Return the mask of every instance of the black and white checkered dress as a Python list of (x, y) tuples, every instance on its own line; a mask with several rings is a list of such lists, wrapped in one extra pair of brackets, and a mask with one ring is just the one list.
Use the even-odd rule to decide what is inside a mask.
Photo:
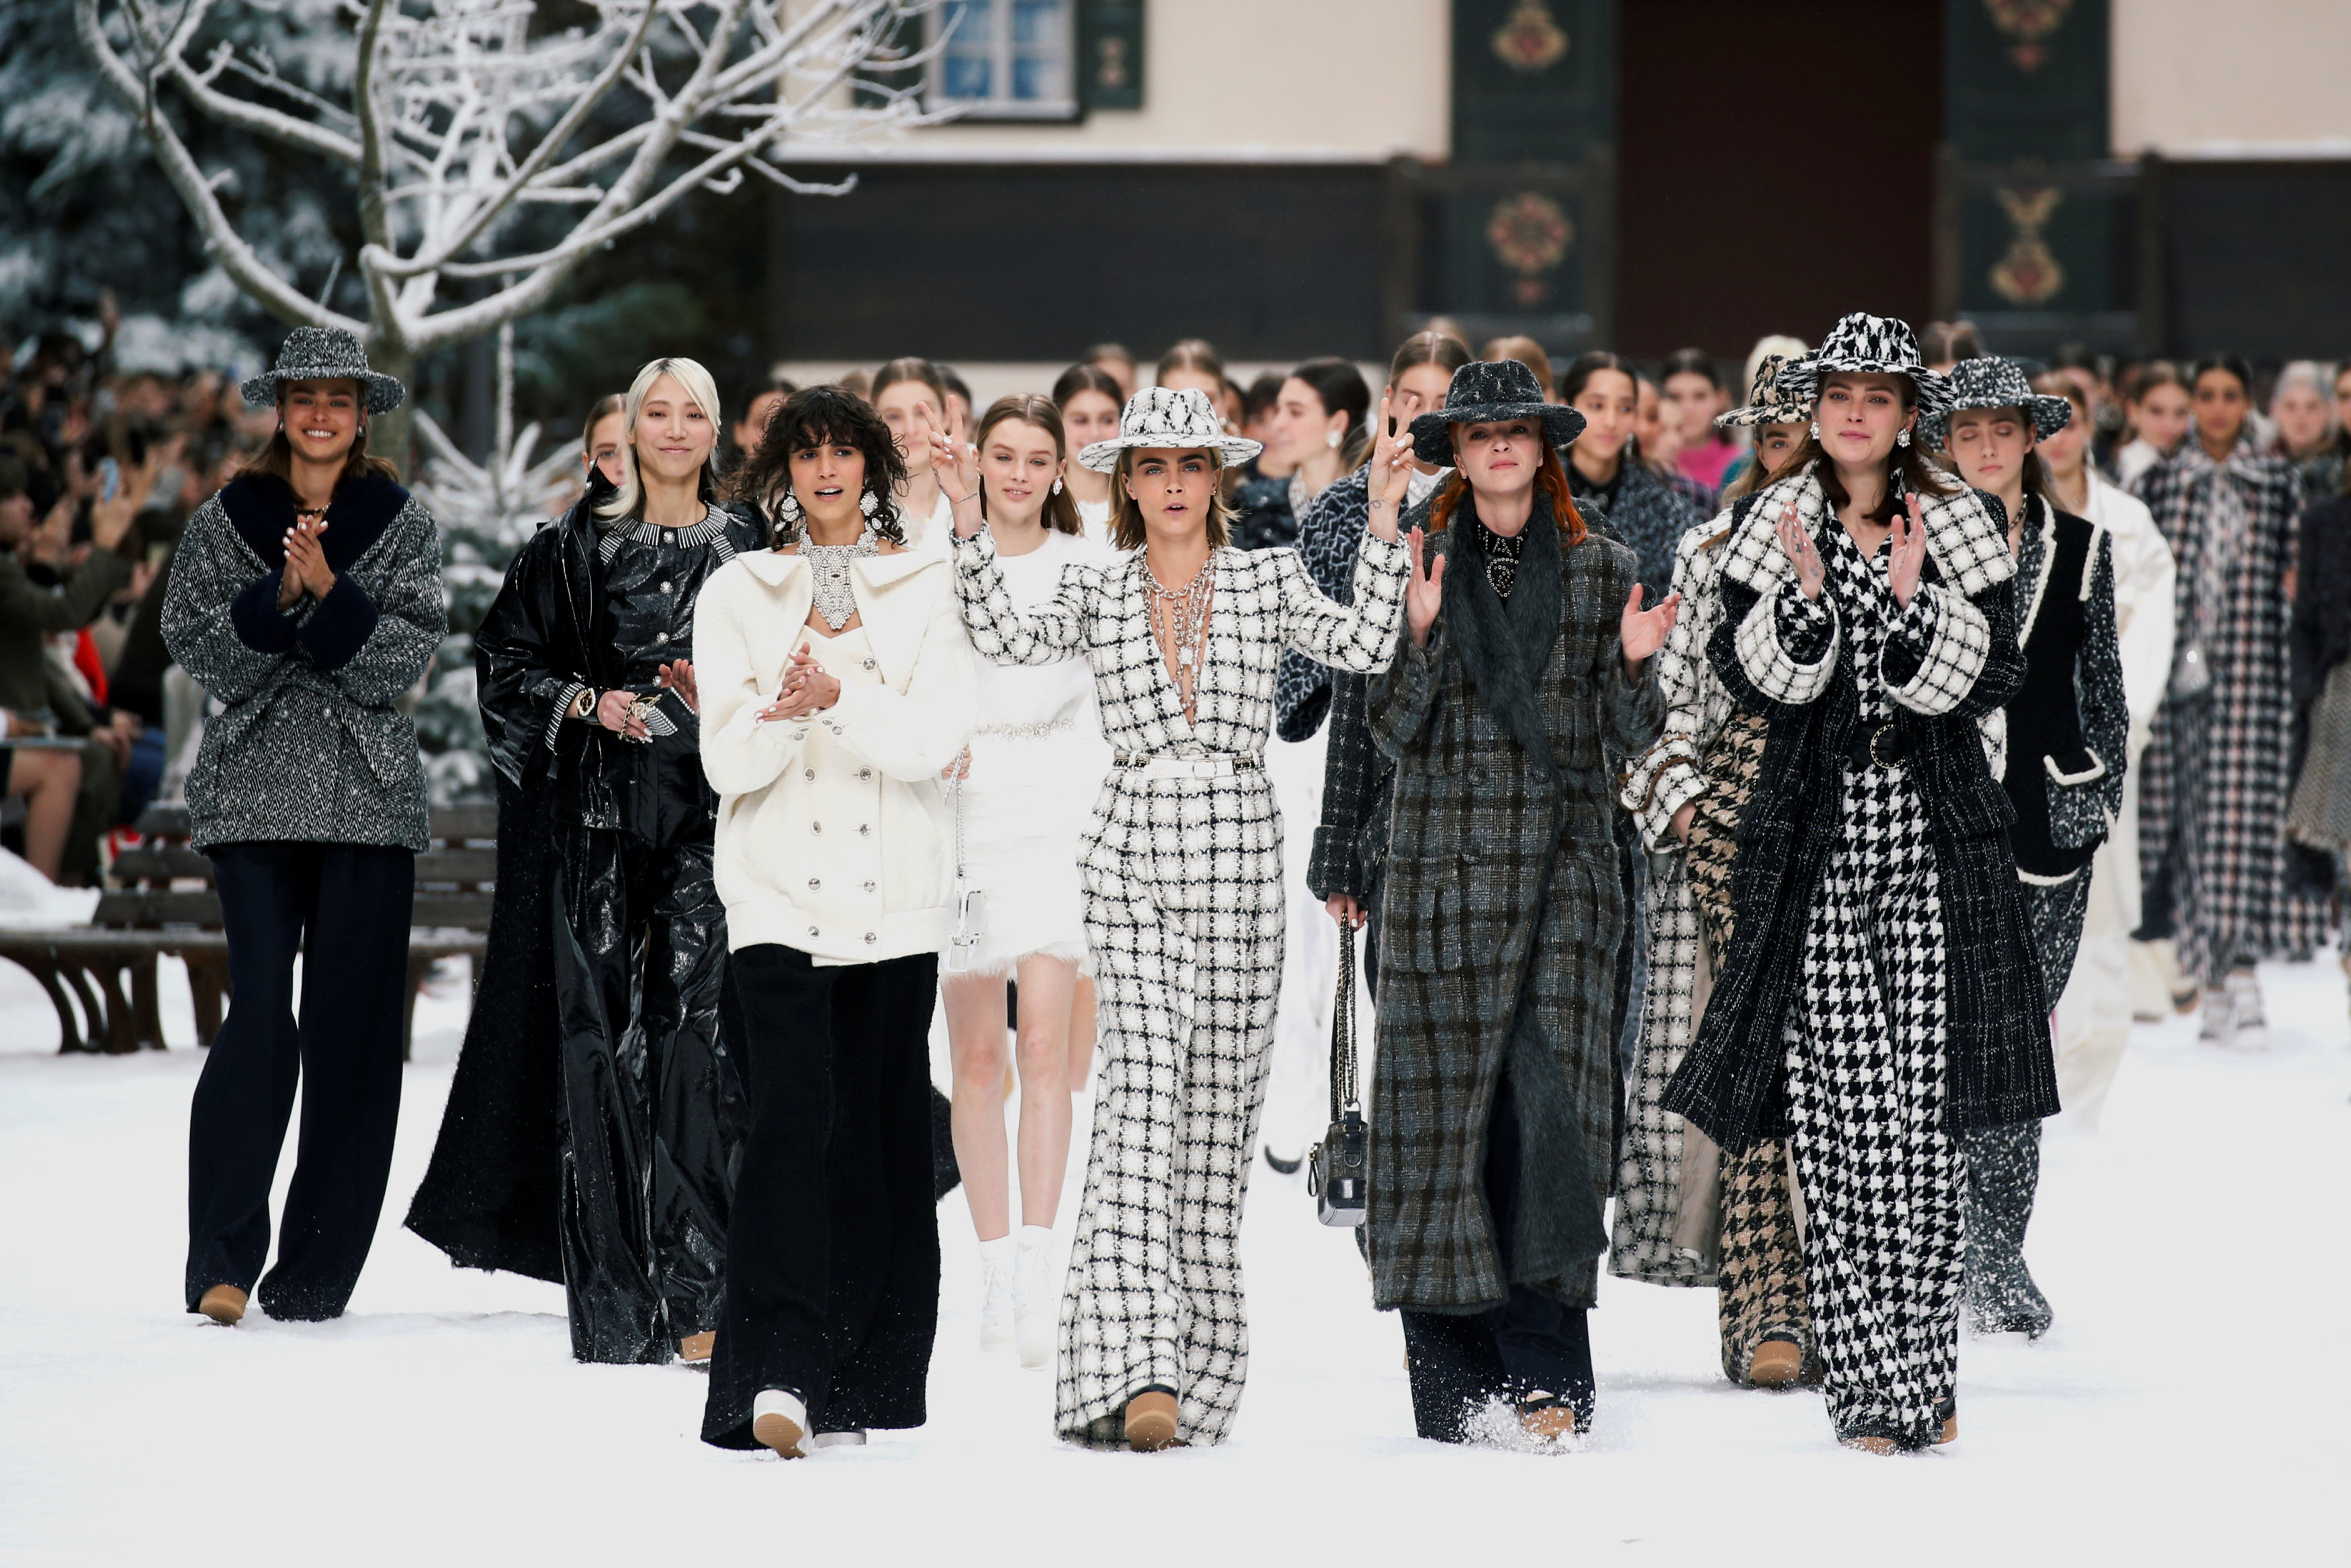
[[(1943, 1125), (1946, 1066), (1944, 916), (1927, 810), (1907, 767), (1873, 765), (1844, 774), (1842, 826), (1812, 907), (1800, 988), (1787, 1022), (1786, 1096), (1791, 1146), (1804, 1200), (1806, 1269), (1830, 1413), (1840, 1437), (1884, 1436), (1909, 1445), (1929, 1440), (1952, 1405), (1962, 1264), (1959, 1160)], [(1887, 588), (1888, 549), (1869, 561), (1834, 521), (1817, 532), (1827, 575), (1823, 604), (1789, 590), (1778, 595), (1778, 632), (1784, 646), (1819, 645), (1831, 605), (1857, 681), (1862, 728), (1872, 731), (1896, 717), (1879, 661), (1888, 638), (1901, 638), (1926, 657), (1936, 597), (1923, 588), (1904, 611)]]
[(1285, 648), (1359, 675), (1386, 669), (1402, 619), (1407, 548), (1367, 535), (1355, 568), (1352, 608), (1317, 592), (1293, 549), (1217, 550), (1206, 655), (1189, 722), (1150, 626), (1151, 590), (1144, 551), (1065, 567), (1055, 597), (1020, 613), (1005, 592), (991, 538), (984, 533), (957, 545), (958, 589), (975, 649), (993, 662), (1039, 664), (1083, 656), (1092, 668), (1102, 731), (1119, 754), (1248, 759), (1248, 764), (1196, 777), (1155, 777), (1116, 767), (1105, 781), (1081, 855), (1088, 940), (1096, 963), (1102, 1051), (1088, 1174), (1061, 1312), (1056, 1430), (1091, 1447), (1122, 1447), (1124, 1405), (1155, 1384), (1177, 1394), (1183, 1440), (1211, 1445), (1225, 1438), (1245, 1383), (1248, 1345), (1238, 1237), (1272, 1034), (1282, 948), (1281, 823), (1259, 759), (1273, 724), (1275, 666)]

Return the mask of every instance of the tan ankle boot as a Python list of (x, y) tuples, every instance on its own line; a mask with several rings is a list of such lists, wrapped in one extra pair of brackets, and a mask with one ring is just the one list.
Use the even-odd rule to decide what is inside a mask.
[(1156, 1452), (1175, 1444), (1179, 1423), (1179, 1407), (1175, 1396), (1155, 1389), (1137, 1394), (1126, 1405), (1124, 1416), (1124, 1434), (1131, 1449), (1139, 1452)]
[(1803, 1361), (1801, 1347), (1791, 1340), (1770, 1337), (1758, 1345), (1750, 1354), (1749, 1367), (1750, 1382), (1760, 1388), (1782, 1388), (1793, 1385), (1802, 1374)]
[(681, 1361), (689, 1364), (707, 1363), (711, 1358), (715, 1346), (715, 1331), (704, 1331), (684, 1336), (679, 1340), (679, 1355)]
[(233, 1285), (223, 1283), (209, 1288), (201, 1297), (197, 1311), (222, 1326), (233, 1326), (241, 1321), (248, 1303), (248, 1297), (246, 1292)]

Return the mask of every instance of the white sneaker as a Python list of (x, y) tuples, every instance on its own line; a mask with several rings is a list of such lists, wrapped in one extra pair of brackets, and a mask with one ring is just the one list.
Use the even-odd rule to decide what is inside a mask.
[[(1019, 1363), (1025, 1367), (1042, 1367), (1051, 1364), (1055, 1349), (1059, 1303), (1052, 1267), (1053, 1254), (1049, 1229), (1025, 1227), (1015, 1270), (1014, 1285), (1016, 1336)], [(1036, 1230), (1040, 1235), (1032, 1239), (1025, 1231)]]
[(2229, 1041), (2233, 1030), (2233, 1010), (2228, 991), (2223, 987), (2214, 987), (2206, 991), (2203, 997), (2199, 1039), (2201, 1043), (2218, 1044)]
[(839, 1447), (866, 1446), (869, 1435), (862, 1429), (849, 1430), (818, 1433), (811, 1441), (811, 1446), (815, 1450)]
[(1012, 1262), (989, 1261), (983, 1264), (984, 1294), (980, 1323), (980, 1343), (983, 1350), (1002, 1349), (1014, 1344), (1014, 1284), (1015, 1268)]
[(784, 1389), (768, 1389), (754, 1397), (752, 1431), (756, 1439), (787, 1459), (806, 1457), (807, 1451), (804, 1442), (809, 1423), (804, 1403), (799, 1397)]
[(2228, 978), (2227, 997), (2231, 1016), (2232, 1031), (2228, 1044), (2239, 1049), (2263, 1050), (2268, 1044), (2267, 1026), (2257, 974), (2252, 971), (2232, 970)]

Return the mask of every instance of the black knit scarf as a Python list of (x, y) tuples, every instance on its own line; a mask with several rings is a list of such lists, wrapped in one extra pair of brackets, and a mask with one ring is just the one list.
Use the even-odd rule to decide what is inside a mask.
[(1549, 497), (1539, 489), (1522, 536), (1526, 541), (1510, 596), (1506, 602), (1494, 589), (1486, 571), (1485, 527), (1476, 515), (1474, 493), (1465, 497), (1452, 518), (1454, 564), (1448, 571), (1445, 592), (1449, 634), (1458, 648), (1464, 671), (1537, 769), (1558, 784), (1551, 740), (1537, 692), (1552, 645), (1561, 633), (1563, 585), (1563, 555)]

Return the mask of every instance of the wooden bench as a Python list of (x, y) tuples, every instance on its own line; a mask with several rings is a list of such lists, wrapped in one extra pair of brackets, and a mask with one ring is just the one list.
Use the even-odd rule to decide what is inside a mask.
[[(137, 824), (143, 844), (117, 857), (91, 923), (88, 927), (0, 931), (0, 957), (24, 967), (45, 987), (59, 1019), (62, 1051), (119, 1054), (163, 1046), (156, 994), (158, 960), (179, 957), (187, 968), (199, 1045), (209, 1045), (218, 1032), (228, 993), (227, 948), (210, 860), (188, 847), (189, 824), (185, 806), (150, 806)], [(478, 962), (486, 950), (496, 870), (496, 807), (479, 805), (435, 808), (431, 820), (432, 848), (418, 857), (403, 1023), (403, 1054), (413, 1035), (415, 999), (434, 961), (464, 954)]]

